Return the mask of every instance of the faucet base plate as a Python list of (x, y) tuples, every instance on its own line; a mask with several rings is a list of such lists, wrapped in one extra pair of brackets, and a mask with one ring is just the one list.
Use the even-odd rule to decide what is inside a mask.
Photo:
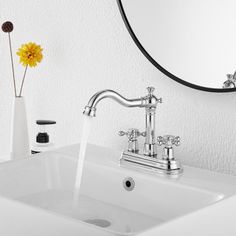
[(129, 151), (124, 151), (122, 154), (120, 161), (120, 165), (123, 166), (127, 166), (131, 167), (133, 166), (137, 168), (137, 167), (145, 170), (152, 171), (159, 173), (170, 175), (175, 175), (179, 174), (183, 172), (183, 170), (178, 160), (168, 160), (162, 159), (155, 157), (151, 157), (135, 153), (127, 152)]

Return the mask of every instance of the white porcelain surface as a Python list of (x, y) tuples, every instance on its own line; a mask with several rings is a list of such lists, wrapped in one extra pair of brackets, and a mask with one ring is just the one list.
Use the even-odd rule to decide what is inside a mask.
[[(179, 219), (191, 217), (191, 213), (196, 214), (199, 209), (207, 209), (218, 205), (218, 202), (227, 202), (226, 199), (236, 193), (236, 177), (218, 174), (213, 172), (184, 166), (184, 173), (178, 178), (166, 178), (159, 175), (145, 173), (120, 167), (118, 163), (120, 153), (109, 149), (89, 145), (87, 153), (80, 195), (77, 206), (73, 202), (73, 195), (77, 157), (79, 146), (75, 145), (52, 152), (38, 155), (22, 160), (0, 164), (0, 207), (7, 207), (7, 218), (4, 211), (0, 211), (0, 227), (8, 225), (8, 216), (16, 227), (6, 230), (6, 235), (15, 235), (12, 230), (27, 234), (36, 230), (44, 235), (50, 235), (49, 233), (56, 232), (61, 236), (63, 231), (67, 235), (78, 235), (78, 231), (84, 235), (120, 235), (146, 233), (155, 233), (169, 225), (174, 224)], [(132, 192), (125, 190), (122, 183), (125, 177), (132, 177), (135, 182), (135, 187)], [(93, 221), (103, 224), (104, 228), (85, 223), (85, 221)], [(54, 225), (61, 224), (55, 232)], [(30, 223), (21, 225), (18, 221)], [(42, 222), (48, 219), (46, 225)]]

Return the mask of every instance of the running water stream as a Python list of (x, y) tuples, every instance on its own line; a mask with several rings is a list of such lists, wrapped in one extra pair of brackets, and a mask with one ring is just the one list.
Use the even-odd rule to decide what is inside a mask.
[(85, 155), (86, 153), (87, 144), (91, 127), (92, 118), (88, 116), (84, 116), (83, 128), (82, 131), (80, 147), (78, 160), (77, 165), (76, 175), (75, 182), (73, 198), (74, 205), (76, 205), (78, 204), (80, 189), (81, 181), (83, 172)]

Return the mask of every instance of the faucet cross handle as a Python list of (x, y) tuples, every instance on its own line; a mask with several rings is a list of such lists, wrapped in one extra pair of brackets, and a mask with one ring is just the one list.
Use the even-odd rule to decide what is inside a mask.
[(128, 139), (128, 144), (127, 151), (134, 153), (138, 153), (139, 151), (138, 137), (141, 136), (145, 136), (146, 134), (146, 132), (139, 132), (139, 130), (134, 128), (131, 128), (130, 130), (129, 128), (127, 132), (123, 131), (119, 131), (119, 136), (124, 136), (126, 135)]
[(161, 146), (163, 143), (164, 147), (163, 150), (162, 159), (171, 163), (171, 161), (174, 165), (173, 161), (174, 163), (176, 160), (174, 156), (174, 154), (173, 145), (178, 146), (180, 145), (180, 137), (178, 136), (168, 135), (164, 135), (166, 136), (159, 136), (157, 139), (157, 144)]
[(157, 101), (159, 103), (163, 103), (163, 99), (162, 98), (158, 98)]
[(234, 79), (233, 78), (234, 75), (233, 74), (228, 74), (226, 75), (228, 80)]
[[(151, 97), (155, 95), (153, 95), (155, 88), (153, 87), (147, 87), (148, 92), (148, 96)], [(163, 102), (162, 98), (156, 98), (156, 102), (158, 103), (162, 103)]]
[(129, 130), (125, 132), (126, 131), (119, 131), (118, 135), (120, 136), (124, 136), (126, 135), (129, 141), (133, 141), (137, 139), (140, 135), (141, 136), (145, 137), (146, 133), (147, 132), (140, 132), (138, 129), (134, 128), (129, 128), (131, 129), (127, 129)]
[(178, 136), (169, 135), (165, 135), (163, 136), (158, 136), (157, 139), (157, 143), (159, 146), (164, 145), (165, 145), (165, 147), (171, 148), (173, 145), (178, 146), (180, 145), (180, 137)]
[(154, 87), (147, 87), (148, 93), (149, 95), (153, 95), (153, 93), (155, 89)]

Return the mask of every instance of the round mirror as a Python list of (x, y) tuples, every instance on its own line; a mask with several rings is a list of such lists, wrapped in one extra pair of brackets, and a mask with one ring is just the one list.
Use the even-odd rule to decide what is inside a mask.
[(225, 92), (236, 91), (236, 12), (236, 0), (206, 0), (202, 1), (192, 0), (117, 0), (121, 14), (128, 30), (137, 45), (142, 52), (150, 61), (155, 66), (169, 77), (181, 83), (190, 87), (202, 90), (214, 92)]

